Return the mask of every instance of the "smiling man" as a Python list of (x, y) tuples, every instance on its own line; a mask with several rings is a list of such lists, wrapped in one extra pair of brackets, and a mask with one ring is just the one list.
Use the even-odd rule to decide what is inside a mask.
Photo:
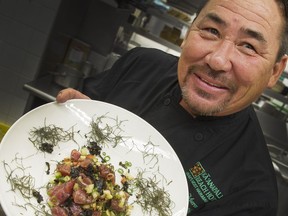
[(281, 11), (278, 5), (273, 1), (226, 1), (209, 1), (205, 8), (201, 12), (193, 24), (188, 35), (182, 46), (183, 50), (179, 63), (178, 74), (179, 72), (179, 81), (183, 91), (184, 106), (193, 113), (198, 114), (204, 114), (227, 115), (241, 110), (259, 97), (264, 88), (273, 86), (277, 80), (282, 71), (287, 58), (277, 59), (281, 43), (283, 28), (286, 25)]
[(137, 114), (153, 125), (168, 141), (174, 149), (179, 157), (185, 170), (189, 187), (189, 211), (186, 215), (211, 216), (276, 216), (277, 210), (277, 185), (272, 164), (261, 129), (251, 103), (259, 97), (264, 89), (272, 87), (277, 81), (285, 67), (287, 60), (287, 27), (286, 0), (209, 0), (199, 12), (190, 29), (182, 45), (182, 52), (180, 58), (165, 53), (155, 49), (136, 48), (128, 52), (117, 61), (110, 70), (95, 77), (87, 79), (82, 93), (73, 89), (66, 89), (60, 92), (57, 98), (57, 102), (64, 102), (69, 99), (78, 98), (88, 98), (100, 100), (115, 104), (127, 109)]

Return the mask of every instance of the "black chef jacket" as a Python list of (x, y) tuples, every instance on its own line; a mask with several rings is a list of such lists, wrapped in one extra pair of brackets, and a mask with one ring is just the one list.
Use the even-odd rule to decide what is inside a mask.
[(102, 100), (123, 107), (142, 117), (156, 128), (167, 140), (175, 150), (185, 170), (189, 187), (189, 211), (187, 215), (208, 216), (276, 216), (277, 202), (277, 185), (272, 164), (258, 120), (252, 107), (248, 107), (240, 112), (225, 117), (207, 117), (201, 116), (194, 118), (187, 113), (179, 104), (181, 93), (177, 79), (177, 68), (178, 58), (155, 49), (136, 48), (121, 57), (109, 71), (104, 72), (97, 76), (86, 80), (83, 91), (93, 99)]

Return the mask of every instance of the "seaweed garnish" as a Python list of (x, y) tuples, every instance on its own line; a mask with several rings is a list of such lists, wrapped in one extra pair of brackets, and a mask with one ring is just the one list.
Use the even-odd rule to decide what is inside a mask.
[[(138, 149), (136, 150), (142, 153), (142, 155), (143, 163), (148, 166), (149, 164), (149, 169), (154, 169), (158, 163), (159, 161), (159, 157), (163, 157), (163, 155), (159, 153), (158, 149), (157, 148), (159, 145), (154, 144), (151, 140), (150, 138), (148, 141), (148, 142), (143, 144), (139, 146), (132, 140), (132, 145), (129, 150), (129, 152), (133, 150), (134, 148)], [(143, 148), (139, 148), (142, 147), (143, 145)]]
[(37, 127), (32, 128), (29, 133), (30, 137), (28, 138), (33, 144), (36, 149), (43, 152), (52, 153), (54, 149), (54, 147), (58, 145), (59, 142), (64, 142), (73, 141), (77, 143), (74, 138), (74, 134), (77, 133), (79, 134), (79, 131), (77, 132), (74, 131), (74, 127), (69, 128), (71, 129), (66, 130), (54, 124), (47, 125), (46, 122), (46, 118), (44, 121), (44, 126), (36, 128)]
[(140, 206), (145, 216), (146, 214), (151, 215), (168, 216), (172, 215), (172, 208), (174, 207), (175, 203), (171, 200), (169, 192), (165, 188), (162, 180), (162, 187), (161, 185), (161, 181), (158, 179), (156, 174), (151, 177), (144, 177), (144, 174), (148, 171), (144, 170), (139, 170), (136, 177), (133, 180), (133, 187), (134, 185), (133, 191), (135, 192), (136, 198), (135, 202)]
[[(120, 121), (117, 116), (116, 118), (109, 117), (105, 114), (100, 116), (93, 118), (90, 124), (91, 128), (90, 132), (88, 132), (85, 136), (90, 142), (94, 142), (98, 144), (98, 145), (107, 146), (108, 148), (109, 144), (112, 144), (112, 147), (116, 147), (119, 143), (124, 142), (124, 138), (125, 137), (120, 134), (123, 132), (122, 127), (124, 121)], [(114, 123), (112, 127), (110, 124), (104, 123), (104, 119), (112, 120), (115, 124)]]
[[(42, 204), (43, 200), (43, 197), (39, 191), (44, 187), (38, 188), (35, 187), (35, 179), (27, 170), (32, 167), (24, 166), (23, 161), (24, 159), (20, 157), (16, 154), (14, 158), (9, 165), (6, 161), (2, 161), (3, 166), (6, 173), (6, 180), (10, 185), (10, 191), (17, 193), (17, 192), (23, 197), (25, 204), (20, 204), (15, 201), (13, 205), (20, 207), (26, 210), (28, 206), (34, 210), (36, 216), (49, 216), (51, 215), (46, 208), (45, 204)], [(13, 162), (14, 166), (15, 164), (14, 169), (10, 166)], [(30, 202), (34, 199), (37, 203)]]
[(142, 151), (144, 163), (147, 165), (151, 164), (152, 162), (152, 166), (151, 169), (155, 167), (158, 164), (159, 160), (159, 153), (155, 152), (155, 148), (158, 147), (150, 140), (146, 143), (148, 144), (144, 144), (144, 150)]
[(46, 174), (49, 175), (50, 173), (50, 163), (49, 162), (45, 162), (46, 168), (47, 166)]

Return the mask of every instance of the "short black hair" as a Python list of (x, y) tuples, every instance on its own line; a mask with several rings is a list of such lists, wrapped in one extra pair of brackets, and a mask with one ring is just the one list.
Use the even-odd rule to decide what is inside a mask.
[(282, 15), (284, 20), (284, 24), (282, 28), (282, 32), (280, 36), (280, 48), (278, 52), (277, 59), (277, 61), (280, 61), (281, 57), (286, 54), (287, 54), (288, 50), (288, 0), (275, 0), (282, 12)]

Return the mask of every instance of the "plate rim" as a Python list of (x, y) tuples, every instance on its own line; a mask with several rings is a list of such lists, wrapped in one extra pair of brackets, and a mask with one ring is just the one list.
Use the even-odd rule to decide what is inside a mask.
[[(77, 103), (83, 103), (81, 102), (88, 103), (99, 104), (112, 107), (117, 110), (118, 109), (122, 110), (122, 112), (127, 113), (134, 118), (137, 118), (137, 121), (140, 121), (149, 127), (159, 136), (165, 141), (165, 145), (169, 146), (169, 151), (172, 151), (173, 155), (176, 156), (176, 159), (181, 168), (181, 172), (185, 180), (185, 185), (182, 186), (186, 188), (186, 190), (187, 200), (186, 205), (183, 205), (183, 210), (185, 206), (185, 213), (186, 212), (188, 212), (189, 198), (189, 193), (188, 184), (184, 168), (178, 156), (173, 148), (167, 140), (157, 129), (144, 119), (136, 114), (124, 108), (114, 104), (107, 102), (97, 100), (83, 99), (71, 99), (64, 103), (59, 103), (55, 101), (46, 103), (46, 104), (41, 105), (29, 111), (23, 115), (12, 124), (7, 132), (4, 136), (0, 144), (0, 154), (4, 146), (7, 138), (16, 126), (17, 125), (24, 119), (32, 113), (38, 111), (36, 110), (45, 109), (45, 107), (47, 107), (56, 105), (63, 106), (76, 102)], [(4, 196), (0, 196), (0, 204), (2, 208), (6, 215), (8, 211), (7, 209), (7, 205), (3, 205)]]

